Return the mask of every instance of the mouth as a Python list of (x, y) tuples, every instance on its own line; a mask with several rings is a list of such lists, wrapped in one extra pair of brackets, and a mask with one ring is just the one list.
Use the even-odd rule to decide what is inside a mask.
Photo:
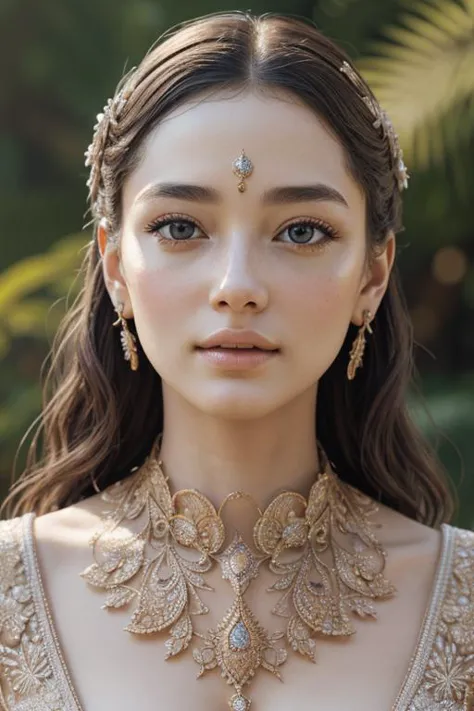
[(196, 350), (208, 351), (236, 352), (234, 351), (242, 352), (251, 352), (270, 353), (268, 354), (280, 352), (280, 349), (270, 349), (260, 348), (256, 346), (239, 345), (237, 346), (216, 346), (208, 347), (196, 346)]
[(197, 354), (209, 365), (213, 367), (234, 371), (238, 370), (243, 371), (257, 368), (275, 359), (280, 354), (280, 349), (266, 349), (254, 346), (238, 346), (238, 347), (226, 346), (196, 347)]

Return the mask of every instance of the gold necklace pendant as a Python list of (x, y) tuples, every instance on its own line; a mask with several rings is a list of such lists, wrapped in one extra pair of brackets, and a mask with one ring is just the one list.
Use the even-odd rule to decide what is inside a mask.
[[(232, 542), (222, 551), (226, 535), (221, 513), (224, 503), (218, 512), (206, 497), (194, 489), (179, 490), (172, 495), (159, 458), (161, 438), (160, 434), (143, 466), (129, 478), (110, 487), (102, 493), (102, 499), (114, 506), (92, 538), (94, 562), (80, 574), (87, 583), (108, 593), (103, 608), (123, 608), (133, 601), (137, 604), (125, 630), (137, 634), (149, 634), (167, 630), (169, 635), (165, 642), (166, 660), (187, 650), (194, 636), (201, 639), (201, 646), (193, 648), (193, 657), (200, 668), (198, 677), (217, 667), (235, 692), (227, 702), (232, 711), (248, 711), (251, 701), (242, 691), (261, 667), (282, 680), (279, 668), (287, 659), (286, 642), (297, 653), (316, 663), (316, 635), (346, 636), (355, 633), (350, 615), (377, 617), (373, 600), (392, 597), (397, 590), (383, 575), (386, 554), (373, 534), (368, 516), (378, 509), (372, 500), (342, 481), (331, 471), (324, 451), (320, 451), (324, 469), (313, 484), (307, 501), (301, 494), (287, 491), (276, 496), (259, 516), (253, 531), (253, 550), (236, 531)], [(210, 629), (203, 635), (194, 631), (192, 617), (210, 612), (199, 596), (198, 590), (213, 591), (204, 579), (215, 563), (219, 564), (223, 579), (230, 582), (236, 598), (215, 629)], [(286, 629), (269, 633), (260, 624), (244, 598), (247, 588), (258, 575), (263, 562), (278, 579), (267, 591), (282, 594), (271, 613), (286, 619)], [(136, 534), (123, 525), (144, 515), (146, 520)], [(196, 549), (200, 554), (199, 560), (188, 560), (182, 549)], [(341, 542), (341, 537), (353, 541), (352, 552)], [(131, 585), (140, 575), (141, 579), (137, 587)], [(238, 492), (226, 498), (245, 496)]]
[(211, 630), (205, 635), (203, 646), (194, 652), (194, 658), (200, 665), (199, 677), (205, 672), (219, 666), (222, 675), (229, 683), (233, 684), (236, 692), (229, 700), (229, 705), (232, 711), (248, 711), (251, 701), (242, 694), (242, 689), (255, 674), (260, 666), (281, 679), (278, 667), (288, 658), (285, 648), (275, 648), (274, 643), (285, 635), (283, 631), (269, 635), (258, 622), (243, 598), (245, 591), (252, 580), (258, 576), (258, 567), (267, 557), (257, 558), (241, 538), (240, 534), (236, 533), (233, 542), (221, 555), (216, 557), (221, 566), (223, 579), (228, 580), (236, 594), (236, 599), (215, 631)]

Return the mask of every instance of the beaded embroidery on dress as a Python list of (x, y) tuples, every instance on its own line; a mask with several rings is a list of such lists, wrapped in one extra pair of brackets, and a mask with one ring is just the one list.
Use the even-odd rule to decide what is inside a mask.
[(71, 688), (68, 674), (48, 623), (48, 612), (42, 602), (40, 587), (34, 579), (35, 557), (31, 524), (35, 514), (26, 515), (7, 521), (0, 521), (0, 708), (10, 711), (77, 711), (74, 693)]
[(456, 528), (455, 547), (453, 561), (444, 598), (441, 604), (436, 635), (428, 662), (423, 672), (422, 680), (414, 697), (406, 711), (474, 711), (474, 532)]
[(7, 709), (18, 711), (50, 711), (54, 709), (65, 709), (59, 690), (49, 666), (44, 643), (40, 630), (30, 587), (22, 558), (21, 543), (21, 523), (18, 518), (0, 524), (0, 655), (2, 688), (2, 700)]
[[(59, 645), (43, 593), (37, 565), (32, 528), (34, 513), (0, 523), (0, 706), (7, 711), (83, 711), (73, 687)], [(416, 653), (414, 662), (392, 711), (474, 711), (474, 532), (445, 525), (444, 534), (451, 548), (437, 577), (442, 582), (436, 606), (429, 611), (429, 620), (425, 620), (420, 638), (422, 642)], [(387, 700), (387, 711), (391, 700)]]

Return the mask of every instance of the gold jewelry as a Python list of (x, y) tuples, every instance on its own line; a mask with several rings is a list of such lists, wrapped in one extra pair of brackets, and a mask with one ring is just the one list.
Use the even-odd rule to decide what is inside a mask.
[[(103, 608), (121, 608), (136, 600), (136, 608), (125, 630), (137, 634), (149, 634), (168, 630), (166, 659), (180, 655), (196, 636), (202, 645), (193, 649), (193, 657), (200, 668), (198, 677), (217, 667), (235, 692), (228, 701), (231, 711), (248, 711), (251, 702), (241, 691), (261, 667), (281, 678), (279, 668), (287, 658), (286, 640), (294, 651), (316, 662), (316, 643), (312, 635), (345, 636), (355, 633), (349, 613), (364, 617), (377, 617), (373, 600), (392, 597), (397, 590), (383, 575), (386, 553), (371, 530), (368, 515), (378, 510), (375, 502), (338, 478), (330, 468), (328, 459), (319, 445), (322, 466), (307, 500), (298, 493), (286, 491), (276, 496), (263, 512), (259, 509), (253, 533), (253, 550), (236, 530), (231, 543), (220, 553), (227, 535), (220, 512), (228, 499), (249, 496), (239, 492), (231, 493), (217, 511), (206, 497), (195, 489), (183, 489), (172, 494), (160, 460), (161, 434), (145, 462), (132, 476), (111, 486), (102, 493), (102, 500), (114, 505), (92, 539), (94, 562), (80, 574), (88, 584), (108, 592)], [(245, 592), (264, 562), (278, 578), (268, 591), (283, 593), (272, 611), (275, 615), (287, 618), (286, 631), (268, 632), (261, 626), (244, 598)], [(212, 590), (203, 577), (213, 566), (213, 561), (219, 562), (223, 579), (230, 581), (236, 598), (216, 628), (200, 634), (194, 630), (191, 616), (207, 614), (210, 610), (200, 599), (197, 590)], [(186, 558), (185, 549), (194, 549), (200, 553), (200, 560)], [(137, 588), (129, 584), (141, 571), (143, 575)], [(134, 520), (132, 533), (126, 526), (129, 520)], [(351, 546), (342, 545), (347, 538)]]
[(366, 310), (363, 313), (364, 323), (360, 328), (357, 336), (353, 343), (350, 353), (350, 359), (347, 370), (347, 378), (350, 380), (354, 379), (357, 370), (362, 364), (366, 341), (365, 338), (365, 329), (372, 335), (373, 331), (370, 325), (370, 322), (372, 315), (370, 311)]
[(119, 316), (119, 318), (113, 324), (113, 326), (121, 325), (122, 329), (120, 335), (121, 342), (124, 353), (125, 360), (130, 361), (130, 366), (133, 371), (137, 370), (139, 365), (137, 348), (136, 343), (136, 339), (129, 329), (126, 319), (123, 316), (124, 304), (120, 301), (116, 309), (115, 309)]
[(233, 173), (239, 178), (238, 189), (240, 192), (244, 192), (246, 189), (245, 179), (249, 177), (252, 173), (254, 169), (253, 163), (251, 161), (245, 154), (243, 148), (240, 156), (233, 161)]

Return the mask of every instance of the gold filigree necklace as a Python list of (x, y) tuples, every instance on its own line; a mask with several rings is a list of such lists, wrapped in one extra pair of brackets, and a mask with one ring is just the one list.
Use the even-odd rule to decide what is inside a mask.
[[(103, 500), (114, 505), (91, 540), (95, 562), (80, 574), (88, 583), (107, 592), (104, 608), (121, 608), (136, 600), (136, 607), (125, 630), (137, 634), (148, 634), (168, 630), (166, 660), (185, 651), (195, 636), (201, 639), (201, 646), (193, 648), (193, 658), (200, 667), (198, 677), (217, 667), (225, 679), (236, 690), (227, 703), (233, 711), (248, 711), (251, 701), (242, 691), (261, 667), (281, 679), (279, 668), (287, 659), (286, 641), (293, 650), (315, 662), (315, 635), (346, 636), (355, 633), (349, 614), (377, 617), (373, 600), (392, 597), (397, 589), (383, 576), (386, 554), (372, 532), (368, 516), (378, 509), (372, 500), (338, 478), (331, 469), (326, 456), (318, 444), (322, 469), (311, 489), (307, 501), (298, 493), (286, 491), (277, 495), (260, 515), (252, 531), (255, 553), (236, 530), (231, 543), (221, 552), (226, 536), (221, 510), (228, 500), (247, 495), (237, 492), (229, 495), (217, 511), (206, 497), (194, 489), (181, 490), (172, 494), (160, 460), (161, 434), (143, 466), (129, 478), (111, 486), (101, 494)], [(193, 629), (192, 616), (207, 614), (210, 610), (200, 599), (197, 590), (213, 590), (205, 581), (204, 575), (212, 569), (214, 560), (220, 565), (223, 579), (230, 582), (236, 598), (217, 627), (201, 635)], [(258, 574), (263, 562), (278, 579), (268, 590), (283, 593), (271, 613), (287, 619), (286, 630), (269, 633), (261, 626), (243, 596)], [(147, 521), (137, 533), (123, 527), (126, 521), (136, 520), (144, 513)], [(183, 547), (200, 552), (199, 560), (189, 560), (183, 553)], [(283, 553), (292, 551), (297, 556), (290, 561), (282, 561)], [(142, 576), (138, 589), (129, 585), (141, 572)], [(352, 540), (352, 551), (342, 544), (340, 537)]]

